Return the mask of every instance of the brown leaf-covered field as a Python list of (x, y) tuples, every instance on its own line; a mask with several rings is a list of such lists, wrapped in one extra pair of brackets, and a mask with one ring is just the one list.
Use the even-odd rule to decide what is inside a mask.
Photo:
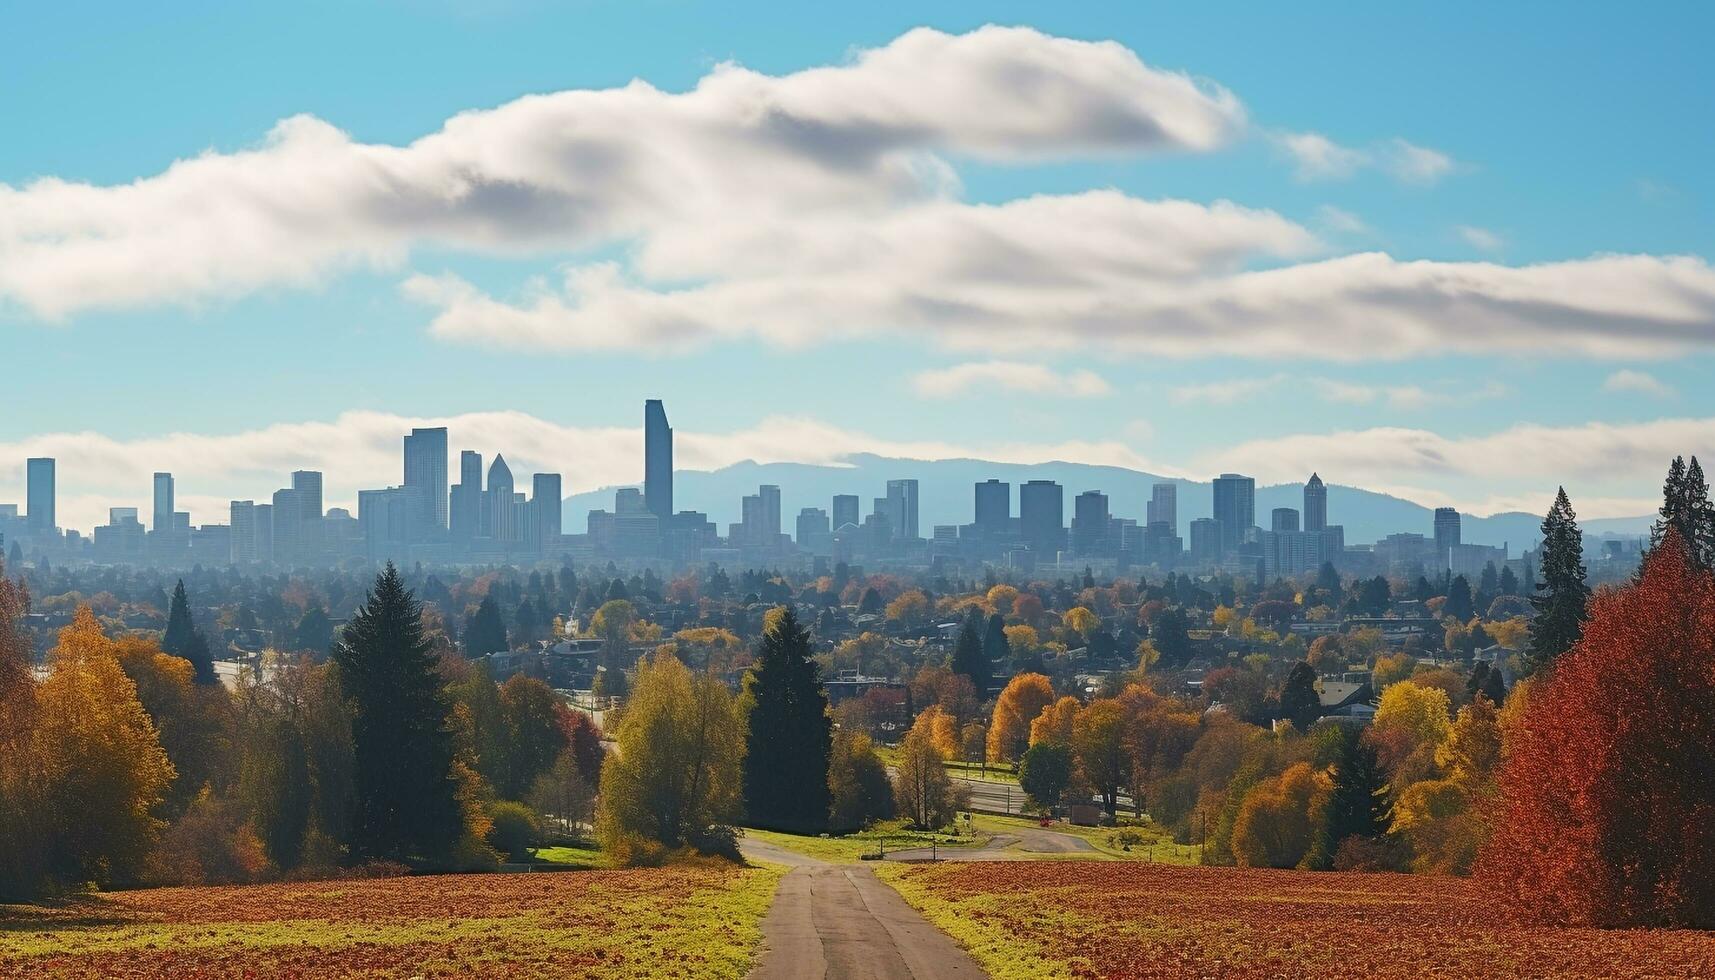
[(0, 976), (74, 978), (302, 978), (332, 976), (395, 977), (743, 977), (760, 938), (758, 924), (771, 899), (780, 870), (715, 865), (658, 869), (503, 875), (461, 875), (119, 892), (48, 908), (0, 906)]
[(1679, 978), (1715, 976), (1715, 934), (1686, 931), (1565, 929), (1514, 924), (1471, 880), (1443, 877), (1162, 866), (1136, 863), (996, 862), (889, 867), (881, 872), (927, 917), (962, 941), (996, 978), (1261, 978), (1572, 977)]

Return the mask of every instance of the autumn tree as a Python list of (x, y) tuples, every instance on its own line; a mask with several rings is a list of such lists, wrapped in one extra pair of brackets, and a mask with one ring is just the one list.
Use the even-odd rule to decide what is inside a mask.
[(608, 755), (602, 770), (596, 829), (604, 850), (620, 864), (657, 864), (675, 850), (730, 851), (734, 842), (730, 825), (741, 812), (741, 762), (745, 749), (743, 729), (727, 686), (713, 677), (693, 674), (675, 657), (656, 653), (640, 665), (636, 686), (615, 735), (616, 751)]
[(351, 844), (356, 855), (400, 860), (410, 857), (438, 859), (450, 854), (465, 829), (453, 768), (454, 747), (435, 657), (424, 635), (420, 605), (390, 562), (377, 577), (362, 606), (344, 630), (333, 652), (343, 692), (351, 704), (356, 793)]
[(350, 712), (332, 665), (314, 665), (307, 659), (281, 660), (265, 678), (242, 677), (236, 697), (238, 720), (239, 770), (237, 794), (270, 861), (286, 872), (307, 864), (329, 869), (342, 859), (341, 850), (347, 838), (353, 798), (354, 759)]
[(1034, 806), (1041, 811), (1047, 811), (1058, 805), (1071, 781), (1073, 761), (1071, 751), (1066, 745), (1045, 741), (1031, 746), (1024, 754), (1019, 763), (1018, 772), (1020, 787)]
[(114, 650), (121, 667), (136, 686), (139, 699), (155, 727), (161, 743), (177, 773), (164, 801), (163, 814), (171, 819), (184, 813), (203, 791), (216, 782), (226, 783), (232, 752), (232, 718), (230, 697), (221, 685), (196, 685), (194, 668), (190, 661), (165, 653), (154, 641), (134, 634), (114, 640)]
[(893, 790), (886, 769), (867, 734), (842, 730), (834, 734), (827, 777), (830, 803), (829, 828), (838, 831), (859, 830), (875, 821), (891, 818), (894, 814)]
[(1063, 696), (1051, 704), (1044, 706), (1040, 714), (1030, 723), (1030, 742), (1032, 746), (1045, 742), (1067, 746), (1071, 744), (1074, 720), (1082, 705), (1075, 697)]
[(1331, 788), (1327, 774), (1314, 771), (1307, 762), (1298, 762), (1278, 776), (1262, 782), (1245, 795), (1233, 828), (1231, 848), (1239, 866), (1281, 868), (1299, 867), (1312, 854), (1319, 820), (1323, 819)]
[(80, 607), (50, 655), (50, 676), (37, 687), (38, 719), (35, 736), (47, 778), (47, 812), (57, 816), (49, 849), (51, 869), (59, 880), (72, 883), (93, 882), (104, 887), (135, 882), (163, 826), (154, 814), (175, 774), (133, 683), (119, 665), (113, 642), (104, 634), (89, 607)]
[(956, 815), (958, 802), (953, 783), (946, 773), (943, 755), (923, 733), (913, 730), (906, 737), (899, 747), (894, 780), (894, 796), (898, 812), (910, 826), (920, 829), (935, 829), (951, 823)]
[(1525, 916), (1581, 925), (1715, 927), (1715, 780), (1709, 765), (1715, 757), (1715, 577), (1694, 567), (1676, 529), (1668, 529), (1632, 584), (1596, 595), (1580, 641), (1560, 657), (1545, 683), (1535, 682), (1510, 730), (1498, 780), (1503, 798), (1492, 838), (1482, 853), (1480, 873)]
[(808, 633), (788, 605), (761, 640), (756, 663), (746, 674), (737, 707), (746, 734), (742, 784), (747, 819), (758, 826), (802, 833), (824, 830), (828, 816), (827, 777), (832, 736), (827, 695), (814, 662)]
[(1080, 710), (1074, 717), (1070, 747), (1081, 771), (1101, 798), (1105, 811), (1112, 816), (1116, 812), (1118, 793), (1129, 777), (1130, 758), (1125, 745), (1125, 710), (1117, 700), (1099, 699)]
[(1531, 624), (1530, 640), (1524, 659), (1532, 671), (1541, 671), (1579, 641), (1591, 592), (1585, 582), (1586, 571), (1583, 563), (1582, 534), (1565, 491), (1562, 487), (1542, 524), (1541, 579), (1531, 603), (1538, 614)]
[(29, 596), (21, 580), (6, 578), (6, 566), (0, 562), (0, 841), (6, 842), (7, 860), (0, 862), (0, 900), (24, 901), (36, 897), (46, 884), (47, 837), (50, 825), (44, 796), (49, 776), (35, 738), (39, 714), (36, 686), (32, 673), (31, 644), (22, 624), (29, 607)]
[(561, 714), (566, 710), (553, 690), (542, 680), (515, 675), (499, 687), (499, 702), (504, 762), (500, 769), (502, 777), (493, 787), (504, 799), (521, 800), (539, 776), (550, 769), (567, 746), (567, 736)]
[(1038, 673), (1014, 675), (997, 699), (987, 734), (986, 758), (992, 763), (1016, 762), (1029, 746), (1031, 724), (1054, 699), (1050, 678)]
[(914, 629), (922, 625), (927, 619), (930, 609), (927, 598), (921, 590), (914, 589), (903, 592), (885, 607), (885, 615), (888, 620), (908, 629)]

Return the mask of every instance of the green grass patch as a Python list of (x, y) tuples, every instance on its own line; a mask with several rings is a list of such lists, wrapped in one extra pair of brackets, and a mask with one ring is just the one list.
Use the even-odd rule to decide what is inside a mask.
[(532, 853), (538, 861), (551, 864), (564, 865), (582, 868), (595, 868), (603, 865), (604, 857), (600, 849), (592, 845), (587, 847), (581, 846), (553, 846), (534, 849)]
[[(1072, 964), (1044, 956), (1042, 946), (1015, 931), (1008, 920), (1018, 914), (1015, 899), (984, 895), (950, 898), (932, 889), (915, 866), (899, 864), (877, 864), (874, 872), (935, 926), (953, 938), (982, 966), (993, 980), (1068, 980), (1093, 974), (1072, 972)], [(1040, 925), (1049, 928), (1074, 926), (1069, 916), (1039, 903), (1029, 914)]]
[(759, 829), (745, 829), (745, 838), (771, 844), (813, 858), (834, 863), (855, 863), (885, 847), (889, 852), (933, 845), (942, 848), (974, 847), (986, 844), (992, 835), (979, 830), (975, 833), (946, 834), (904, 830), (903, 821), (896, 820), (879, 823), (869, 829), (844, 835), (816, 836), (791, 834)]

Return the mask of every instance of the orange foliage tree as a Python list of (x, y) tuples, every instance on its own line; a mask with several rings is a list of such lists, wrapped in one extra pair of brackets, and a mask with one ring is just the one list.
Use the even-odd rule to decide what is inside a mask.
[(987, 734), (987, 758), (990, 763), (1015, 762), (1028, 747), (1031, 724), (1054, 699), (1051, 682), (1044, 674), (1024, 673), (1012, 678), (997, 699)]
[(1636, 583), (1596, 595), (1580, 641), (1557, 660), (1508, 734), (1499, 780), (1503, 799), (1491, 839), (1482, 854), (1478, 871), (1525, 916), (1575, 924), (1715, 927), (1715, 714), (1715, 578), (1690, 566), (1683, 542), (1671, 532), (1649, 556)]

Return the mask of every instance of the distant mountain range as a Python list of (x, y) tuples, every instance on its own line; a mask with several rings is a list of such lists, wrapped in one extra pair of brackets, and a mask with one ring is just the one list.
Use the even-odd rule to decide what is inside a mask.
[[(1126, 468), (1072, 463), (1008, 464), (971, 459), (913, 460), (858, 454), (842, 465), (740, 462), (714, 471), (679, 471), (675, 473), (675, 509), (704, 511), (725, 533), (727, 525), (739, 519), (740, 498), (765, 483), (781, 486), (783, 530), (791, 534), (797, 512), (807, 506), (830, 509), (833, 494), (857, 493), (867, 516), (873, 498), (884, 495), (886, 480), (907, 477), (919, 479), (920, 533), (929, 537), (935, 524), (969, 524), (973, 514), (973, 484), (993, 477), (1013, 484), (1013, 514), (1017, 514), (1017, 486), (1031, 479), (1055, 480), (1066, 489), (1065, 513), (1069, 523), (1074, 495), (1093, 488), (1107, 493), (1113, 515), (1142, 521), (1153, 483), (1170, 482), (1178, 485), (1178, 532), (1188, 539), (1189, 521), (1212, 514), (1210, 483), (1166, 478)], [(1432, 533), (1433, 509), (1388, 494), (1328, 483), (1329, 522), (1343, 525), (1348, 544), (1370, 543), (1392, 532)], [(1481, 517), (1463, 516), (1462, 535), (1464, 542), (1509, 547), (1514, 557), (1537, 543), (1542, 515), (1513, 512)], [(566, 498), (563, 521), (567, 533), (583, 533), (590, 509), (612, 509), (614, 488), (610, 487)], [(1257, 487), (1256, 512), (1259, 526), (1268, 526), (1273, 507), (1302, 508), (1302, 484)], [(1582, 521), (1586, 534), (1628, 536), (1647, 533), (1652, 516)]]

